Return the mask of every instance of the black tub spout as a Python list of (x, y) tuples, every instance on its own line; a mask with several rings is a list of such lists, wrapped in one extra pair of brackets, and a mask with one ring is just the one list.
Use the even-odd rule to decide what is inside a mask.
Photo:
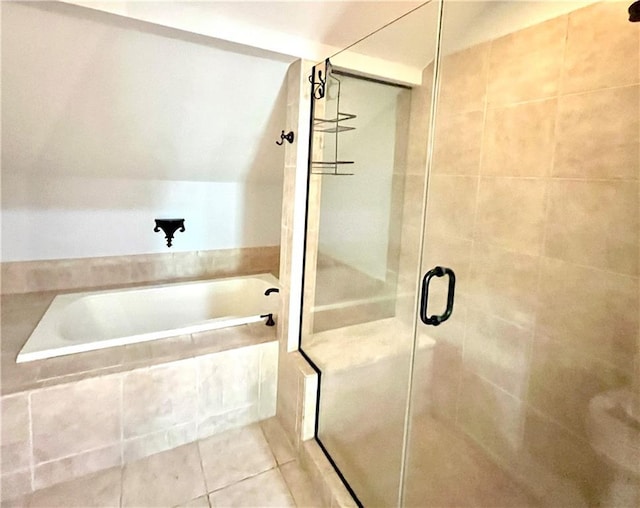
[(275, 325), (275, 322), (271, 313), (263, 315), (259, 316), (262, 318), (267, 318), (267, 320), (265, 324), (270, 327)]
[(269, 288), (265, 291), (264, 295), (267, 296), (274, 292), (277, 293), (279, 293), (279, 289), (277, 288)]

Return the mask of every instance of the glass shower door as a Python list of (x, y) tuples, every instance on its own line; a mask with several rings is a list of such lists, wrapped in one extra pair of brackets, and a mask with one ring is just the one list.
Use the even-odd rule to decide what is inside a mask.
[[(359, 502), (365, 506), (398, 506), (401, 485), (404, 442), (418, 293), (418, 264), (421, 242), (425, 179), (424, 164), (432, 75), (421, 70), (410, 78), (423, 84), (410, 86), (375, 72), (375, 77), (358, 63), (370, 61), (368, 55), (387, 45), (401, 41), (408, 28), (402, 20), (370, 46), (364, 41), (316, 66), (313, 108), (314, 125), (309, 188), (301, 349), (320, 371), (319, 407), (316, 436)], [(419, 15), (421, 35), (429, 30), (433, 44), (436, 40), (437, 4), (423, 6)]]
[[(455, 306), (450, 319), (438, 327), (426, 326), (417, 318), (417, 344), (413, 371), (403, 498), (403, 506), (603, 506), (632, 507), (640, 504), (640, 392), (638, 382), (638, 305), (640, 121), (640, 24), (628, 23), (627, 3), (605, 2), (579, 8), (564, 2), (445, 2), (432, 139), (421, 273), (439, 265), (453, 268), (457, 277)], [(446, 308), (447, 285), (445, 276), (430, 291), (431, 314)]]
[[(310, 174), (302, 349), (321, 371), (317, 437), (361, 503), (366, 506), (638, 506), (640, 502), (640, 352), (639, 329), (640, 23), (629, 23), (626, 3), (606, 2), (580, 6), (573, 2), (431, 2), (331, 59), (341, 88), (340, 106), (314, 101), (316, 117), (325, 108), (357, 115), (339, 138), (314, 137), (314, 155), (339, 154), (332, 160), (351, 161), (349, 176)], [(449, 316), (436, 326), (423, 324), (431, 317)], [(422, 298), (422, 280), (427, 276), (429, 294)], [(411, 90), (392, 88), (404, 79)], [(446, 269), (455, 273), (455, 287)]]

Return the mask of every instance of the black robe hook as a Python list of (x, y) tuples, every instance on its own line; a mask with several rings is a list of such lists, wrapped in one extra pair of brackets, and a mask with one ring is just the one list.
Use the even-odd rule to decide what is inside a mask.
[(293, 143), (294, 139), (294, 132), (292, 131), (286, 134), (284, 130), (283, 129), (280, 137), (280, 141), (276, 141), (277, 146), (278, 145), (283, 145), (284, 141), (285, 140), (289, 142), (290, 144)]

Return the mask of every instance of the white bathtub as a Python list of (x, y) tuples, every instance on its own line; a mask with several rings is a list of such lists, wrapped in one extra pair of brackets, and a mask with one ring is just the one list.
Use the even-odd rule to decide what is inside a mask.
[(277, 313), (278, 294), (264, 295), (268, 288), (279, 287), (278, 279), (269, 274), (125, 289), (59, 295), (54, 300), (18, 355), (17, 363), (25, 362), (88, 351), (239, 325), (264, 320), (261, 315)]

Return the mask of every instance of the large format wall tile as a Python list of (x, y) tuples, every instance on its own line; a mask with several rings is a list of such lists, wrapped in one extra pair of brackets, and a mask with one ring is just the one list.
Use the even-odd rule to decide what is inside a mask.
[(474, 177), (441, 175), (433, 175), (429, 182), (428, 205), (428, 226), (432, 233), (442, 236), (452, 236), (460, 238), (471, 238), (472, 234), (478, 178)]
[(119, 442), (121, 438), (121, 379), (117, 376), (106, 376), (86, 380), (71, 384), (48, 389), (34, 391), (31, 395), (31, 401), (33, 436), (33, 451), (36, 462), (52, 460), (110, 445)]
[(466, 432), (498, 456), (508, 456), (520, 449), (523, 418), (523, 405), (522, 401), (510, 395), (488, 382), (469, 372), (464, 372), (462, 380), (461, 393), (458, 412), (458, 423), (464, 428)]
[(551, 97), (557, 94), (560, 75), (562, 68), (563, 49), (566, 31), (567, 17), (562, 16), (524, 30), (518, 31), (495, 40), (491, 44), (487, 98), (489, 105), (499, 105)]
[(164, 430), (129, 439), (124, 440), (122, 453), (124, 463), (132, 462), (139, 459), (197, 440), (197, 434), (196, 421), (183, 424)]
[(422, 273), (438, 265), (448, 267), (452, 269), (456, 276), (456, 295), (468, 293), (469, 274), (472, 245), (472, 241), (460, 238), (447, 236), (431, 235), (428, 227), (424, 242), (423, 267)]
[(478, 214), (474, 232), (476, 240), (495, 244), (512, 251), (534, 255), (540, 255), (544, 234), (545, 201), (547, 184), (545, 180), (533, 179), (491, 177), (482, 177), (480, 181), (480, 186), (478, 198)]
[[(441, 74), (441, 86), (439, 100), (439, 113), (446, 115), (472, 111), (482, 111), (484, 107), (486, 90), (489, 50), (489, 42), (446, 56), (442, 59)], [(443, 41), (446, 48), (447, 41)]]
[(275, 341), (260, 347), (259, 389), (260, 420), (270, 418), (276, 414), (278, 367), (278, 345)]
[(195, 368), (192, 360), (185, 360), (171, 364), (131, 371), (125, 375), (123, 381), (124, 385), (123, 392), (124, 403), (123, 408), (123, 430), (125, 439), (171, 428), (176, 425), (196, 420), (196, 383)]
[(585, 442), (576, 438), (573, 434), (536, 411), (526, 411), (524, 430), (524, 448), (526, 452), (524, 456), (530, 463), (532, 473), (528, 475), (530, 482), (541, 484), (538, 471), (544, 471), (546, 476), (551, 476), (553, 483), (542, 493), (546, 506), (584, 506), (587, 499), (595, 500), (601, 497), (601, 486), (608, 481), (608, 475), (601, 462)]
[(402, 213), (403, 229), (407, 226), (420, 226), (422, 218), (424, 198), (425, 179), (424, 175), (407, 175), (405, 180)]
[(450, 116), (444, 115), (439, 116), (437, 120), (432, 174), (476, 175), (479, 173), (484, 115), (483, 111), (474, 111)]
[(637, 352), (636, 339), (638, 332), (638, 279), (571, 264), (551, 259), (544, 259), (542, 265), (537, 326), (539, 333), (573, 347), (584, 354), (595, 356), (628, 370)]
[(586, 429), (589, 402), (596, 394), (627, 384), (630, 378), (622, 372), (591, 356), (584, 354), (582, 349), (573, 349), (577, 344), (568, 345), (550, 339), (542, 335), (537, 335), (534, 342), (530, 384), (527, 397), (528, 403), (575, 433), (587, 438)]
[(470, 304), (480, 310), (491, 313), (515, 324), (522, 325), (530, 325), (534, 322), (536, 311), (536, 293), (538, 273), (539, 257), (505, 251), (501, 248), (487, 244), (475, 243), (472, 257), (470, 283), (471, 287)]
[(199, 384), (198, 393), (199, 418), (201, 419), (206, 416), (219, 414), (246, 406), (258, 402), (259, 392), (260, 360), (260, 348), (241, 348), (232, 351), (228, 351), (221, 355), (210, 355), (198, 359)]
[(28, 398), (27, 392), (15, 395), (4, 397), (0, 400), (2, 414), (1, 423), (2, 438), (1, 445), (1, 468), (2, 474), (8, 473), (24, 469), (30, 467), (31, 446), (29, 429), (30, 425)]
[(488, 314), (475, 311), (470, 311), (468, 316), (464, 350), (464, 363), (465, 369), (469, 370), (498, 386), (515, 397), (522, 399), (526, 390), (526, 384), (528, 376), (530, 347), (532, 339), (532, 329), (515, 325)]
[(122, 462), (121, 445), (120, 441), (104, 448), (96, 449), (61, 459), (36, 465), (34, 467), (34, 489), (37, 490), (56, 484), (70, 480), (78, 476), (92, 473), (116, 466), (120, 466)]
[[(640, 25), (627, 23), (626, 4), (599, 3), (443, 58), (433, 172), (430, 176), (425, 259), (431, 264), (456, 265), (460, 291), (452, 320), (428, 334), (436, 340), (429, 400), (434, 414), (445, 420), (457, 419), (457, 426), (504, 465), (508, 464), (546, 504), (560, 506), (596, 504), (605, 498), (612, 473), (590, 448), (584, 428), (589, 401), (598, 393), (628, 384), (638, 354), (640, 249), (639, 191), (640, 161)], [(480, 174), (477, 184), (464, 189), (463, 180), (472, 181), (477, 138), (482, 138)], [(484, 110), (484, 123), (479, 134), (476, 122)], [(434, 299), (445, 294), (434, 285)]]
[(562, 85), (562, 93), (578, 92), (638, 83), (639, 77), (640, 59), (638, 47), (640, 28), (636, 25), (629, 23), (627, 14), (628, 2), (602, 2), (570, 13)]
[(462, 369), (462, 346), (458, 347), (439, 341), (434, 347), (432, 368), (433, 376), (431, 382), (432, 387), (431, 394), (431, 403), (434, 414), (441, 418), (451, 422), (455, 422)]
[(142, 282), (166, 281), (170, 279), (227, 277), (269, 272), (277, 276), (279, 261), (279, 246), (263, 246), (243, 248), (124, 256), (51, 260), (22, 261), (1, 263), (2, 275), (2, 293), (23, 293), (37, 291), (60, 290), (118, 285)]
[(595, 91), (577, 95), (559, 97), (556, 142), (556, 153), (552, 174), (556, 176), (586, 178), (638, 178), (640, 137), (640, 85)]
[(29, 506), (34, 508), (107, 506), (112, 507), (120, 505), (121, 489), (121, 467), (114, 467), (88, 476), (40, 490), (29, 500)]
[(639, 237), (638, 198), (638, 182), (592, 181), (553, 181), (550, 190), (550, 202), (547, 223), (545, 254), (551, 257), (574, 263), (598, 267), (614, 272), (631, 275), (638, 275), (638, 241)]
[[(27, 469), (18, 472), (8, 473), (0, 475), (0, 489), (2, 504), (5, 505), (4, 501), (18, 499), (32, 491), (32, 477), (31, 470)], [(6, 503), (7, 506), (11, 506), (11, 503)]]
[(491, 109), (487, 111), (482, 150), (482, 165), (481, 174), (486, 175), (513, 176), (546, 176), (550, 174), (554, 147), (554, 133), (557, 99), (540, 101)]
[[(197, 396), (196, 369), (197, 357), (121, 373), (75, 381), (48, 388), (38, 388), (2, 398), (2, 476), (3, 501), (101, 470), (131, 462), (231, 428), (246, 425), (274, 415), (276, 399), (278, 342), (272, 341), (206, 355), (205, 359), (217, 358), (221, 373), (217, 384), (202, 384), (210, 389), (209, 395), (217, 391), (221, 394), (219, 405), (209, 396), (199, 401)], [(248, 327), (254, 336), (273, 335), (260, 324)]]

